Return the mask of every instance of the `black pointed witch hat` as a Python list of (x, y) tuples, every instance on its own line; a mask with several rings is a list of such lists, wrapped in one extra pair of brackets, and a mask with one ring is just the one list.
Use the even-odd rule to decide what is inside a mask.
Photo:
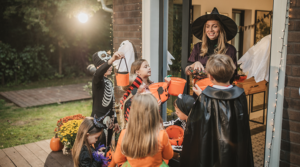
[(192, 25), (192, 32), (194, 36), (201, 40), (202, 40), (203, 32), (203, 28), (205, 24), (208, 20), (218, 20), (223, 26), (226, 33), (227, 42), (234, 38), (237, 33), (237, 26), (234, 20), (231, 19), (231, 18), (224, 15), (219, 14), (219, 13), (216, 7), (215, 7), (210, 14), (208, 14), (201, 16), (194, 21)]

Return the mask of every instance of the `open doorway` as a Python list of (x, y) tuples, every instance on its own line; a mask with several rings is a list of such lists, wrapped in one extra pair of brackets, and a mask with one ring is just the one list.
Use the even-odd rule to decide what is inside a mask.
[[(197, 18), (210, 12), (214, 7), (218, 8), (220, 14), (222, 14), (232, 18), (236, 23), (238, 27), (238, 32), (234, 39), (228, 42), (235, 47), (237, 51), (236, 56), (238, 61), (253, 46), (263, 38), (271, 33), (272, 12), (273, 8), (273, 0), (267, 0), (262, 2), (258, 0), (251, 1), (241, 0), (229, 0), (227, 1), (217, 0), (212, 3), (211, 1), (197, 0), (190, 0), (191, 6), (189, 14), (188, 12), (190, 25)], [(255, 166), (263, 166), (264, 162), (265, 141), (266, 129), (266, 121), (268, 94), (268, 81), (262, 81), (256, 84), (255, 80), (252, 78), (243, 83), (234, 83), (245, 90), (247, 96), (248, 110), (250, 118), (250, 126), (252, 143), (253, 155)], [(186, 13), (182, 13), (183, 0), (169, 0), (169, 24), (168, 49), (175, 58), (171, 67), (170, 65), (171, 70), (167, 73), (170, 75), (182, 77), (182, 59), (181, 55), (182, 51), (182, 43), (189, 43), (189, 54), (196, 43), (201, 41), (194, 36), (191, 36), (190, 40), (186, 41), (181, 41), (182, 37), (182, 29), (187, 25), (183, 25)], [(168, 120), (176, 119), (176, 114), (174, 114), (174, 108), (172, 104), (176, 97), (171, 97), (168, 101), (167, 112)], [(192, 94), (191, 86), (193, 85), (191, 77), (188, 80), (188, 92)], [(238, 75), (246, 75), (240, 68), (239, 70)]]

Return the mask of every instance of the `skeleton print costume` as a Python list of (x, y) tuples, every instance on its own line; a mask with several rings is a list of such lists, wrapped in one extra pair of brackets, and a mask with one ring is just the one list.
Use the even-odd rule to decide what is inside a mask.
[[(192, 96), (185, 94), (179, 94), (177, 99), (176, 102), (176, 106), (181, 112), (187, 116), (189, 116), (189, 114), (195, 102), (194, 98)], [(163, 126), (166, 127), (172, 125), (177, 125), (181, 127), (185, 130), (186, 128), (186, 121), (178, 118), (176, 120), (172, 120), (168, 122), (163, 122)]]
[(175, 125), (179, 126), (183, 128), (184, 131), (186, 127), (186, 122), (185, 121), (178, 118), (176, 120), (172, 120), (167, 122), (163, 122), (163, 126), (166, 127), (173, 125)]
[(107, 115), (105, 119), (104, 118), (103, 123), (107, 125), (108, 129), (108, 131), (104, 133), (106, 137), (103, 137), (102, 144), (107, 144), (109, 146), (112, 133), (113, 124), (117, 122), (114, 106), (115, 101), (114, 97), (113, 84), (111, 80), (110, 80), (106, 77), (104, 75), (111, 66), (110, 65), (109, 66), (107, 61), (111, 58), (105, 51), (99, 51), (93, 55), (93, 59), (95, 67), (101, 66), (95, 71), (92, 83), (92, 92), (93, 106), (91, 115), (93, 118), (96, 114), (97, 118)]

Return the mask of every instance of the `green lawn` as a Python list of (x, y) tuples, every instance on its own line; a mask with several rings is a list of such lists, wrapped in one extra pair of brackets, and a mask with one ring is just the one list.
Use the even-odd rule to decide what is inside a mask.
[(45, 80), (33, 82), (28, 83), (24, 84), (16, 85), (12, 86), (2, 85), (0, 87), (0, 92), (3, 91), (9, 91), (16, 90), (29, 89), (46, 87), (57, 86), (73, 84), (86, 83), (90, 81), (92, 81), (92, 76), (83, 76), (81, 77), (66, 77), (61, 79)]
[[(41, 140), (50, 139), (54, 136), (53, 132), (55, 128), (57, 122), (60, 118), (71, 115), (80, 114), (86, 116), (90, 116), (92, 109), (92, 100), (84, 100), (82, 101), (71, 102), (65, 103), (48, 105), (39, 107), (25, 108), (20, 108), (15, 106), (10, 103), (11, 107), (4, 109), (0, 109), (0, 126), (1, 124), (0, 133), (0, 149), (28, 143), (36, 142)], [(9, 105), (7, 102), (5, 106)]]

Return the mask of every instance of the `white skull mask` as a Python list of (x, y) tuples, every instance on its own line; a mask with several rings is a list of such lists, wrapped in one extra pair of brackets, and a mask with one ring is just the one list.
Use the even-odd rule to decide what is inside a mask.
[(98, 57), (103, 61), (107, 62), (111, 57), (112, 56), (106, 53), (108, 52), (104, 51), (99, 51), (98, 53)]

